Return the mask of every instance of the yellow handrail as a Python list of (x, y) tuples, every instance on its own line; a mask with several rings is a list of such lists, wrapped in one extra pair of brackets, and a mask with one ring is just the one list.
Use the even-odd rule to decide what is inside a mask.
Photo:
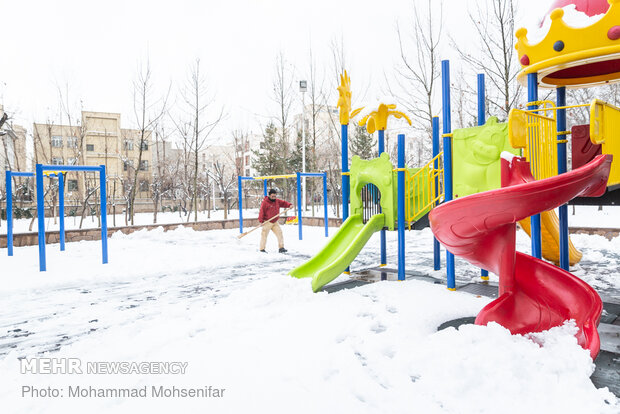
[[(530, 164), (532, 175), (538, 180), (554, 176), (558, 174), (557, 157), (557, 144), (556, 107), (550, 101), (539, 101), (540, 108), (530, 110), (512, 109), (509, 115), (509, 138), (511, 145), (515, 148), (524, 148), (523, 155)], [(546, 116), (549, 111), (551, 116)]]
[(439, 154), (413, 174), (409, 169), (405, 173), (405, 219), (410, 224), (418, 219), (429, 210), (440, 203), (443, 199), (445, 195), (443, 174), (444, 172), (442, 160), (443, 152)]
[[(602, 154), (611, 154), (615, 157), (620, 157), (620, 139), (614, 136), (620, 132), (620, 108), (599, 100), (593, 100), (590, 106), (590, 139), (592, 143), (602, 145)], [(609, 175), (608, 186), (615, 185), (620, 183), (620, 163), (615, 158), (612, 163), (611, 170)]]

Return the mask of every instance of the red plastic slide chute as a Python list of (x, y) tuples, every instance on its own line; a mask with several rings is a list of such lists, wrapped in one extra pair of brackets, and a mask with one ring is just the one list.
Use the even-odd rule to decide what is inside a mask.
[(476, 324), (485, 325), (493, 320), (508, 329), (514, 334), (523, 334), (543, 331), (562, 324), (565, 320), (574, 319), (579, 329), (577, 336), (579, 344), (590, 352), (593, 360), (600, 350), (600, 341), (597, 328), (602, 310), (602, 301), (594, 289), (580, 279), (568, 272), (539, 259), (515, 251), (516, 222), (528, 217), (557, 207), (576, 197), (588, 197), (601, 196), (605, 191), (612, 160), (611, 155), (600, 155), (587, 165), (564, 174), (538, 181), (531, 176), (529, 163), (516, 156), (512, 160), (502, 159), (502, 188), (457, 199), (446, 203), (432, 210), (429, 216), (431, 228), (437, 239), (453, 254), (463, 258), (475, 265), (499, 275), (499, 297), (481, 310), (476, 319)]

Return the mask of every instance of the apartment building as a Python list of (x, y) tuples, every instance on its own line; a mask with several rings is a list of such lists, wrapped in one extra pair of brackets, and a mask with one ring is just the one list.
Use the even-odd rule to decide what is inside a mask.
[(0, 165), (4, 170), (23, 171), (28, 171), (26, 147), (26, 129), (23, 127), (12, 122), (8, 114), (5, 113), (2, 105), (0, 105), (0, 137), (2, 146), (0, 149)]
[[(51, 122), (33, 124), (34, 163), (43, 163), (53, 165), (105, 165), (108, 179), (108, 197), (123, 199), (137, 175), (137, 199), (146, 199), (150, 198), (150, 189), (152, 162), (151, 131), (146, 131), (143, 137), (139, 130), (121, 128), (121, 114), (115, 113), (82, 111), (80, 122), (75, 125), (58, 125)], [(73, 197), (83, 199), (87, 190), (98, 187), (98, 177), (93, 173), (68, 173), (66, 185), (69, 198)], [(140, 146), (142, 146), (142, 156), (140, 160)]]

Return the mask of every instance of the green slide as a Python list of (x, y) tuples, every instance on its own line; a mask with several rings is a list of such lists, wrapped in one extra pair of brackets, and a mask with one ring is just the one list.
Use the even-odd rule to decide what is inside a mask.
[(343, 224), (338, 231), (317, 255), (305, 263), (290, 272), (291, 276), (298, 278), (312, 277), (312, 290), (316, 292), (340, 275), (352, 262), (373, 234), (383, 228), (385, 223), (384, 214), (379, 214), (372, 216), (368, 222), (364, 225), (361, 215), (357, 214), (349, 217)]

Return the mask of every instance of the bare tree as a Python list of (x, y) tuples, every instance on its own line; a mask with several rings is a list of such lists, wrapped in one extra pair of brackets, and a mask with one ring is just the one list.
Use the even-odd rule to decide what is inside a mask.
[(469, 14), (469, 19), (477, 33), (481, 46), (481, 53), (476, 55), (469, 53), (471, 47), (460, 46), (454, 38), (452, 42), (462, 59), (477, 71), (486, 75), (487, 83), (490, 87), (488, 93), (489, 111), (498, 111), (499, 119), (507, 119), (510, 110), (518, 104), (522, 94), (522, 87), (516, 80), (520, 67), (514, 46), (515, 20), (516, 7), (514, 0), (491, 0), (483, 5), (478, 4), (475, 11)]
[(194, 221), (198, 221), (198, 207), (199, 155), (200, 151), (205, 150), (207, 141), (210, 136), (222, 119), (224, 114), (224, 109), (222, 108), (209, 120), (207, 120), (206, 112), (208, 108), (214, 106), (214, 98), (206, 96), (208, 92), (206, 79), (200, 71), (200, 60), (196, 59), (190, 70), (190, 75), (185, 88), (182, 94), (188, 109), (192, 133), (190, 146), (194, 161), (193, 168), (193, 182), (190, 208), (194, 209)]
[[(153, 93), (152, 75), (148, 59), (145, 66), (139, 65), (136, 78), (133, 83), (134, 114), (139, 133), (137, 169), (139, 171), (143, 169), (143, 152), (148, 144), (148, 139), (154, 126), (165, 112), (166, 105), (170, 89), (163, 99), (154, 101), (152, 97)], [(134, 223), (135, 201), (139, 173), (136, 172), (133, 176), (132, 182), (129, 191), (128, 204), (129, 216), (132, 226)]]

